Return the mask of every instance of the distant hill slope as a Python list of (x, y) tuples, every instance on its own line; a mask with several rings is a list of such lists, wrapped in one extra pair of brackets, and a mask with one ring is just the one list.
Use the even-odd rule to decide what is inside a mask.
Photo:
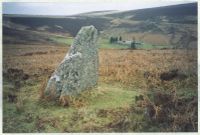
[(57, 18), (45, 17), (45, 16), (41, 18), (42, 17), (13, 17), (15, 16), (10, 17), (6, 16), (7, 17), (2, 18), (13, 23), (29, 26), (29, 28), (33, 30), (37, 30), (39, 27), (46, 26), (48, 27), (47, 30), (51, 32), (68, 32), (73, 36), (75, 36), (78, 31), (82, 26), (94, 24), (97, 29), (102, 30), (105, 26), (105, 25), (109, 23), (106, 19), (98, 18), (81, 17), (77, 18), (65, 17)]
[[(111, 14), (110, 14), (106, 16), (115, 17), (124, 18), (128, 16), (132, 19), (137, 20), (147, 20), (151, 19), (152, 20), (158, 18), (163, 17), (171, 19), (171, 21), (183, 18), (187, 16), (197, 16), (197, 10), (198, 6), (197, 3), (190, 3), (188, 4), (184, 4), (176, 5), (161, 7), (151, 8), (135, 10), (127, 11), (124, 12)], [(197, 23), (197, 21), (191, 21), (185, 20), (191, 23)]]
[(104, 11), (95, 11), (83, 13), (81, 13), (75, 16), (98, 16), (110, 14), (117, 13), (121, 11), (115, 10), (106, 10)]

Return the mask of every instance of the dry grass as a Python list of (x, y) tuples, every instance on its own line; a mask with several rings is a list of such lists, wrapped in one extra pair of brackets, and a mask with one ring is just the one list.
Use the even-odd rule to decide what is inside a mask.
[(151, 33), (145, 32), (147, 33), (138, 33), (124, 34), (125, 39), (128, 39), (129, 40), (133, 37), (137, 38), (135, 39), (141, 41), (148, 43), (160, 45), (165, 44), (170, 44), (170, 36), (167, 36), (163, 34), (159, 34)]
[[(154, 86), (160, 86), (164, 87), (168, 89), (174, 89), (173, 86), (178, 88), (179, 84), (174, 85), (172, 81), (160, 81), (159, 75), (164, 72), (168, 71), (172, 69), (179, 69), (179, 71), (189, 76), (192, 75), (197, 77), (196, 73), (197, 69), (197, 54), (196, 50), (191, 50), (186, 52), (185, 50), (114, 50), (100, 50), (99, 55), (100, 60), (99, 67), (99, 74), (100, 78), (99, 81), (108, 83), (117, 82), (124, 85), (137, 87), (145, 90), (150, 88)], [(4, 47), (3, 66), (3, 70), (5, 70), (12, 67), (13, 68), (21, 69), (32, 77), (38, 79), (42, 81), (41, 89), (44, 89), (46, 81), (46, 78), (48, 78), (62, 60), (67, 52), (68, 48), (64, 47), (50, 46), (34, 46), (34, 50), (32, 45), (28, 50), (27, 45), (22, 45), (17, 47), (9, 46)], [(193, 77), (185, 80), (185, 85), (190, 85), (194, 88), (197, 88), (197, 79)], [(20, 53), (29, 53), (35, 50), (49, 52), (46, 54), (35, 54), (31, 56), (21, 56)], [(145, 79), (143, 75), (147, 72), (151, 74), (150, 78)], [(181, 82), (180, 85), (184, 85)], [(190, 80), (193, 79), (193, 81)]]
[[(39, 46), (35, 45), (31, 46), (31, 45), (27, 47), (27, 45), (20, 45), (16, 46), (8, 45), (5, 48), (4, 46), (3, 60), (4, 64), (3, 65), (3, 69), (5, 70), (11, 67), (14, 68), (22, 69), (27, 73), (32, 76), (42, 76), (40, 77), (48, 76), (53, 72), (56, 67), (64, 57), (67, 51), (67, 49), (66, 47), (46, 46)], [(32, 51), (33, 55), (31, 56), (21, 56), (22, 54), (31, 53)], [(46, 54), (40, 54), (34, 53), (38, 51), (47, 52), (49, 52)]]
[[(197, 68), (196, 61), (197, 63), (197, 57), (193, 55), (197, 54), (193, 51), (192, 51), (187, 55), (184, 54), (186, 53), (182, 50), (176, 50), (178, 51), (170, 50), (153, 50), (149, 51), (143, 50), (132, 50), (134, 51), (128, 50), (104, 50), (100, 52), (100, 66), (99, 71), (101, 78), (102, 76), (101, 80), (106, 82), (111, 81), (116, 81), (122, 83), (126, 85), (138, 85), (143, 88), (147, 86), (148, 80), (144, 80), (144, 73), (148, 71), (149, 72), (153, 75), (153, 78), (159, 78), (160, 73), (161, 73), (168, 70), (178, 68), (180, 71), (185, 72), (191, 71), (195, 72)], [(161, 84), (161, 81), (158, 79), (154, 80), (150, 77), (149, 82), (150, 83), (154, 83)], [(156, 82), (151, 82), (154, 81)]]
[[(143, 80), (143, 74), (146, 70), (152, 73), (160, 73), (166, 71), (170, 69), (177, 68), (185, 72), (191, 71), (197, 67), (197, 55), (196, 50), (190, 50), (186, 56), (185, 50), (175, 50), (177, 51), (171, 50), (100, 50), (99, 54), (100, 58), (99, 70), (99, 74), (101, 78), (101, 81), (116, 81), (120, 82), (124, 84), (134, 84), (134, 82), (140, 83), (144, 84)], [(27, 73), (33, 76), (49, 76), (54, 70), (64, 57), (68, 49), (67, 47), (45, 46), (39, 47), (41, 46), (34, 46), (34, 50), (42, 51), (45, 50), (48, 54), (38, 54), (36, 53), (31, 56), (20, 56), (21, 53), (28, 53), (33, 52), (32, 46), (28, 49), (25, 44), (17, 47), (13, 49), (12, 46), (4, 47), (3, 65), (3, 69), (5, 70), (12, 67), (13, 68), (23, 69)], [(12, 52), (10, 49), (12, 47)]]

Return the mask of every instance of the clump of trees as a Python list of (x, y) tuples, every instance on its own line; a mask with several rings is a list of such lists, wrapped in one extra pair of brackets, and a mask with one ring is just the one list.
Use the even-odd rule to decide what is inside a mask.
[(115, 43), (119, 40), (118, 39), (117, 37), (110, 37), (110, 43)]
[(122, 41), (122, 37), (120, 35), (119, 40), (120, 41)]
[(132, 40), (131, 45), (131, 49), (136, 49), (135, 41), (134, 43)]
[(122, 41), (122, 37), (121, 36), (119, 37), (110, 37), (110, 43), (115, 43), (119, 41)]
[(136, 49), (136, 45), (135, 38), (134, 36), (132, 39), (131, 45), (131, 49)]
[[(115, 37), (111, 36), (109, 41), (112, 45), (112, 43), (117, 43), (118, 41), (122, 41), (122, 37), (121, 36), (117, 37)], [(135, 37), (132, 37), (132, 40), (130, 45), (130, 49), (136, 49), (136, 42)]]

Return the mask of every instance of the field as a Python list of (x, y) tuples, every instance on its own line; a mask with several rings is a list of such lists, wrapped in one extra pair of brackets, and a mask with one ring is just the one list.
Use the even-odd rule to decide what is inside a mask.
[[(98, 42), (100, 50), (101, 49), (129, 49), (132, 47), (129, 45), (125, 45), (114, 43), (111, 44), (109, 41), (109, 39), (105, 38), (99, 38)], [(69, 46), (73, 43), (73, 37), (69, 37), (67, 38), (63, 36), (51, 36), (51, 38), (50, 38), (53, 43), (60, 44), (64, 45)], [(166, 49), (173, 48), (173, 46), (167, 45), (155, 45), (147, 43), (142, 43), (141, 45), (137, 45), (136, 48), (139, 49)]]
[[(42, 92), (46, 86), (46, 83), (51, 74), (67, 53), (68, 46), (62, 45), (22, 45), (4, 44), (3, 49), (3, 125), (3, 132), (9, 133), (16, 132), (79, 132), (160, 132), (188, 131), (192, 132), (197, 131), (197, 51), (180, 49), (174, 50), (170, 49), (158, 50), (160, 49), (144, 50), (114, 49), (109, 49), (109, 45), (101, 44), (107, 47), (99, 50), (99, 79), (98, 86), (92, 90), (85, 91), (76, 97), (71, 97), (69, 106), (65, 107), (59, 104), (59, 102), (47, 101), (43, 99)], [(161, 77), (161, 74), (171, 72), (171, 70), (178, 70), (178, 74), (174, 77), (169, 78), (166, 80)], [(73, 40), (68, 40), (69, 43)], [(61, 39), (59, 42), (63, 42)]]

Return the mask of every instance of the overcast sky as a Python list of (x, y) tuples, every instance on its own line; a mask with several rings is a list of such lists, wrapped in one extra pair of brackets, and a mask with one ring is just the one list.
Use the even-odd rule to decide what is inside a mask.
[(126, 0), (122, 1), (118, 0), (117, 2), (113, 0), (103, 0), (105, 1), (101, 1), (91, 2), (93, 1), (85, 2), (80, 2), (82, 1), (76, 2), (57, 2), (45, 3), (33, 2), (35, 3), (27, 2), (4, 2), (3, 5), (3, 14), (21, 14), (42, 15), (72, 15), (80, 13), (88, 12), (93, 11), (114, 10), (129, 10), (145, 8), (156, 7), (163, 6), (180, 4), (185, 3), (197, 2), (197, 0), (136, 0)]

